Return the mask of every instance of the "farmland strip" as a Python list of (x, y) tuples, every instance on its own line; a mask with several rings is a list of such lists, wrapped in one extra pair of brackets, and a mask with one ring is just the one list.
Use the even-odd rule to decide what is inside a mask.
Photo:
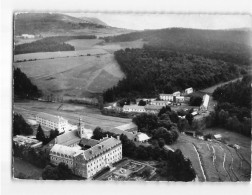
[(192, 143), (195, 150), (198, 156), (199, 161), (202, 173), (205, 181), (206, 181), (206, 176), (204, 170), (202, 166), (202, 164), (199, 153), (198, 152), (194, 143)]

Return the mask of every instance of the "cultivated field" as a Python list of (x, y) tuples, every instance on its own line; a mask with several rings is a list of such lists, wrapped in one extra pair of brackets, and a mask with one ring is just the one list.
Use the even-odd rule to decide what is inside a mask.
[(91, 126), (93, 129), (98, 126), (106, 130), (120, 125), (126, 124), (131, 122), (131, 119), (117, 118), (118, 117), (106, 116), (101, 114), (99, 109), (96, 108), (79, 105), (67, 104), (56, 103), (52, 103), (33, 101), (29, 101), (25, 102), (15, 102), (13, 108), (15, 113), (16, 112), (22, 114), (22, 116), (26, 119), (32, 119), (34, 120), (37, 113), (42, 112), (43, 112), (64, 117), (65, 118), (72, 124), (77, 124), (79, 119), (80, 118), (81, 118), (83, 122)]
[[(171, 148), (176, 149), (180, 149), (185, 156), (190, 159), (198, 177), (199, 181), (250, 181), (251, 163), (250, 159), (251, 155), (250, 146), (251, 140), (248, 138), (238, 134), (234, 134), (229, 132), (225, 132), (222, 130), (218, 131), (223, 133), (224, 141), (230, 137), (228, 144), (237, 144), (241, 146), (241, 148), (237, 150), (221, 142), (215, 141), (205, 141), (185, 135), (181, 134), (178, 140), (175, 144), (171, 145)], [(212, 130), (207, 130), (204, 133), (210, 132)]]
[(107, 51), (108, 52), (113, 53), (113, 52), (121, 49), (132, 48), (142, 48), (145, 42), (141, 40), (137, 40), (135, 41), (121, 42), (111, 43), (107, 43), (101, 42), (101, 43), (94, 46), (94, 48), (102, 49)]
[[(44, 52), (30, 53), (14, 55), (14, 62), (27, 60), (35, 60), (50, 59), (63, 58), (74, 57), (87, 56), (88, 54), (93, 55), (103, 55), (108, 53), (107, 51), (100, 49), (94, 48), (89, 49), (91, 48), (85, 50), (67, 51), (49, 52)], [(96, 40), (91, 40), (94, 41), (98, 41)], [(28, 62), (23, 62), (26, 63)]]
[(97, 44), (104, 42), (102, 39), (76, 39), (72, 40), (65, 42), (75, 47), (75, 50), (84, 50), (89, 49), (93, 47)]
[[(66, 57), (60, 58), (31, 61), (22, 62), (18, 63), (13, 63), (14, 67), (18, 67), (30, 77), (33, 82), (42, 90), (44, 94), (55, 94), (63, 96), (84, 97), (90, 95), (90, 93), (100, 93), (104, 90), (117, 84), (118, 81), (124, 77), (124, 75), (120, 69), (119, 66), (115, 60), (113, 54), (103, 52), (103, 54), (98, 56), (94, 55), (90, 56)], [(90, 52), (86, 49), (86, 53)]]

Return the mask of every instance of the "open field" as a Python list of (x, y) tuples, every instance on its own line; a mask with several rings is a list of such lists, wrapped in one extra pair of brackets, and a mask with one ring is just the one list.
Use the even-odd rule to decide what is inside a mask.
[[(49, 52), (44, 52), (30, 53), (14, 55), (14, 62), (27, 60), (40, 60), (47, 59), (64, 58), (72, 57), (87, 56), (88, 54), (93, 55), (103, 55), (108, 53), (107, 51), (100, 49), (94, 48), (89, 49), (91, 48), (85, 50), (67, 51)], [(98, 41), (94, 39), (94, 40), (92, 39), (92, 41)], [(26, 63), (25, 61), (24, 63)]]
[(35, 179), (37, 180), (41, 179), (42, 175), (42, 173), (43, 169), (38, 168), (31, 164), (19, 158), (13, 157), (13, 174), (15, 179), (21, 175), (25, 176), (25, 178)]
[(103, 40), (99, 39), (75, 39), (65, 42), (75, 47), (75, 50), (84, 50), (89, 49), (96, 45), (96, 44), (104, 42)]
[(22, 114), (25, 119), (35, 119), (36, 114), (40, 112), (43, 112), (64, 117), (65, 118), (72, 124), (77, 124), (80, 116), (82, 120), (82, 121), (87, 124), (91, 126), (93, 129), (98, 126), (106, 130), (120, 125), (126, 124), (131, 122), (131, 119), (127, 119), (108, 116), (103, 115), (101, 114), (99, 109), (96, 108), (77, 105), (70, 104), (52, 103), (33, 101), (29, 101), (25, 102), (15, 102), (13, 108), (15, 113), (16, 112)]
[(142, 48), (145, 42), (141, 40), (137, 40), (135, 41), (120, 42), (112, 43), (107, 43), (101, 42), (101, 43), (94, 46), (94, 48), (106, 50), (108, 52), (113, 53), (113, 52), (121, 49), (132, 48)]
[[(181, 134), (177, 142), (170, 146), (171, 148), (176, 149), (180, 149), (185, 156), (190, 159), (198, 177), (199, 181), (250, 181), (251, 161), (249, 160), (251, 156), (250, 146), (251, 140), (243, 135), (235, 134), (231, 132), (228, 144), (240, 144), (241, 148), (238, 150), (232, 148), (221, 142), (215, 141), (205, 141), (185, 135)], [(226, 135), (228, 138), (228, 133), (223, 135), (225, 141)], [(211, 131), (210, 130), (206, 130), (205, 134)], [(219, 132), (224, 132), (220, 128)], [(240, 142), (236, 141), (240, 139)]]
[[(120, 79), (124, 77), (124, 75), (120, 69), (112, 54), (106, 53), (108, 54), (97, 56), (84, 56), (61, 58), (49, 59), (33, 61), (29, 61), (17, 63), (13, 63), (14, 67), (19, 67), (22, 71), (26, 73), (29, 78), (41, 89), (44, 94), (55, 94), (63, 96), (65, 95), (69, 96), (80, 97), (84, 97), (91, 93), (100, 93), (104, 90), (117, 84)], [(90, 51), (86, 51), (87, 53)]]

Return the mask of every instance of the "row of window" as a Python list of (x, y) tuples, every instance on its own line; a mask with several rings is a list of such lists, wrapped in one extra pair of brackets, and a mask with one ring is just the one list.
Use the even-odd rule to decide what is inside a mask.
[(60, 161), (70, 165), (73, 165), (73, 162), (68, 160), (64, 160), (63, 158), (63, 160), (59, 158), (55, 157), (51, 157), (52, 160), (56, 160), (56, 161), (60, 160)]

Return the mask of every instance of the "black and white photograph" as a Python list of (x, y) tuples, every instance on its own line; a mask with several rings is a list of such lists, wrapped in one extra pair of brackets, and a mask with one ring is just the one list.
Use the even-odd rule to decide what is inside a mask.
[(2, 64), (11, 68), (10, 130), (5, 129), (10, 135), (10, 171), (11, 179), (14, 183), (31, 182), (41, 183), (48, 182), (63, 182), (66, 187), (70, 181), (83, 185), (91, 182), (108, 183), (142, 183), (146, 185), (159, 182), (169, 185), (176, 183), (198, 184), (213, 183), (251, 183), (251, 141), (252, 47), (252, 19), (249, 13), (228, 13), (130, 12), (79, 10), (57, 10), (57, 6), (50, 10), (42, 10), (38, 6), (36, 10), (22, 9), (13, 10), (11, 25), (12, 31), (11, 56), (11, 64)]
[[(222, 182), (250, 181), (251, 175), (251, 69), (250, 65), (251, 61), (251, 17), (246, 15), (171, 14), (126, 14), (92, 13), (65, 13), (22, 12), (14, 13), (13, 86), (14, 93), (13, 106), (13, 177), (23, 179), (68, 180), (163, 181)], [(203, 24), (203, 20), (212, 21)]]

